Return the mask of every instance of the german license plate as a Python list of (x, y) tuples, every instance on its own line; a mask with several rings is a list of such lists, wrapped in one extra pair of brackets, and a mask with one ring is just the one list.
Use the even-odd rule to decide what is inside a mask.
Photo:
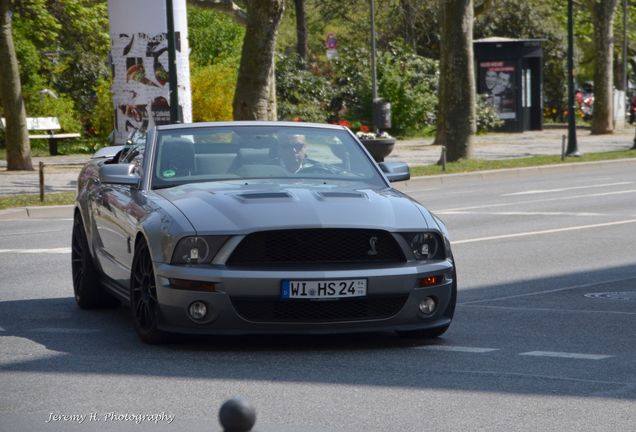
[(281, 297), (284, 299), (324, 299), (339, 298), (362, 297), (367, 295), (367, 279), (348, 279), (346, 280), (283, 280)]

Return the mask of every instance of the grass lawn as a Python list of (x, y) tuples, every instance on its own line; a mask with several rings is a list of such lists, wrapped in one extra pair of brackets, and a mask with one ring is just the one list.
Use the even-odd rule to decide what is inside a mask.
[[(79, 139), (63, 140), (58, 142), (58, 152), (60, 155), (83, 154), (89, 155), (94, 153), (94, 151), (109, 144), (96, 139), (78, 138)], [(47, 140), (37, 139), (39, 140), (31, 140), (31, 157), (39, 157), (50, 156)], [(0, 159), (6, 160), (6, 148), (0, 148)]]
[(587, 153), (580, 157), (567, 157), (565, 161), (561, 161), (561, 157), (557, 155), (549, 156), (535, 156), (524, 158), (520, 158), (501, 160), (467, 160), (447, 163), (446, 167), (446, 171), (442, 171), (442, 167), (438, 165), (411, 166), (411, 174), (413, 177), (418, 176), (435, 175), (457, 173), (464, 173), (478, 171), (504, 169), (529, 167), (547, 165), (556, 165), (566, 163), (576, 163), (609, 160), (632, 158), (636, 158), (636, 150), (626, 150), (611, 152)]
[(0, 209), (4, 209), (18, 207), (56, 205), (64, 205), (73, 204), (75, 200), (75, 192), (63, 192), (61, 193), (47, 193), (44, 197), (44, 202), (40, 201), (39, 194), (10, 195), (4, 196), (0, 196)]

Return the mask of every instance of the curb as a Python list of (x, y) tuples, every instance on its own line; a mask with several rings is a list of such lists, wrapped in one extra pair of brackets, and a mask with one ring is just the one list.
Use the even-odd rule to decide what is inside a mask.
[(56, 206), (40, 206), (20, 207), (0, 210), (0, 220), (22, 220), (27, 218), (40, 219), (72, 219), (74, 207), (73, 205), (58, 205)]

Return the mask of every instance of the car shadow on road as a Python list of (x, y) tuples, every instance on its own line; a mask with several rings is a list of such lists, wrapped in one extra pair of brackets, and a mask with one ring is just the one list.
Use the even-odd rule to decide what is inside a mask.
[[(0, 372), (34, 372), (72, 374), (107, 374), (207, 379), (303, 382), (418, 388), (433, 388), (555, 395), (555, 382), (558, 394), (635, 400), (636, 396), (636, 376), (633, 355), (633, 341), (636, 335), (636, 269), (631, 265), (557, 277), (526, 280), (500, 286), (487, 286), (460, 292), (456, 318), (447, 334), (436, 340), (404, 339), (389, 332), (351, 335), (180, 337), (162, 346), (143, 345), (135, 336), (128, 308), (88, 311), (78, 309), (72, 297), (0, 302), (0, 338), (20, 338), (13, 346), (25, 346), (23, 352), (5, 352), (0, 360)], [(524, 356), (528, 351), (561, 351), (608, 355), (603, 361), (583, 363), (570, 359), (549, 360)]]

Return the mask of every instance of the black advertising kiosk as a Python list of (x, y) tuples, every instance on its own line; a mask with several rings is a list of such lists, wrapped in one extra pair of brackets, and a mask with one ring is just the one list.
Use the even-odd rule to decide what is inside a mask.
[(542, 77), (543, 57), (541, 44), (542, 40), (533, 39), (527, 40), (500, 38), (488, 38), (474, 41), (474, 51), (476, 67), (477, 93), (485, 94), (489, 102), (493, 104), (504, 124), (499, 130), (510, 132), (522, 132), (528, 130), (541, 130), (543, 126), (543, 110)]

